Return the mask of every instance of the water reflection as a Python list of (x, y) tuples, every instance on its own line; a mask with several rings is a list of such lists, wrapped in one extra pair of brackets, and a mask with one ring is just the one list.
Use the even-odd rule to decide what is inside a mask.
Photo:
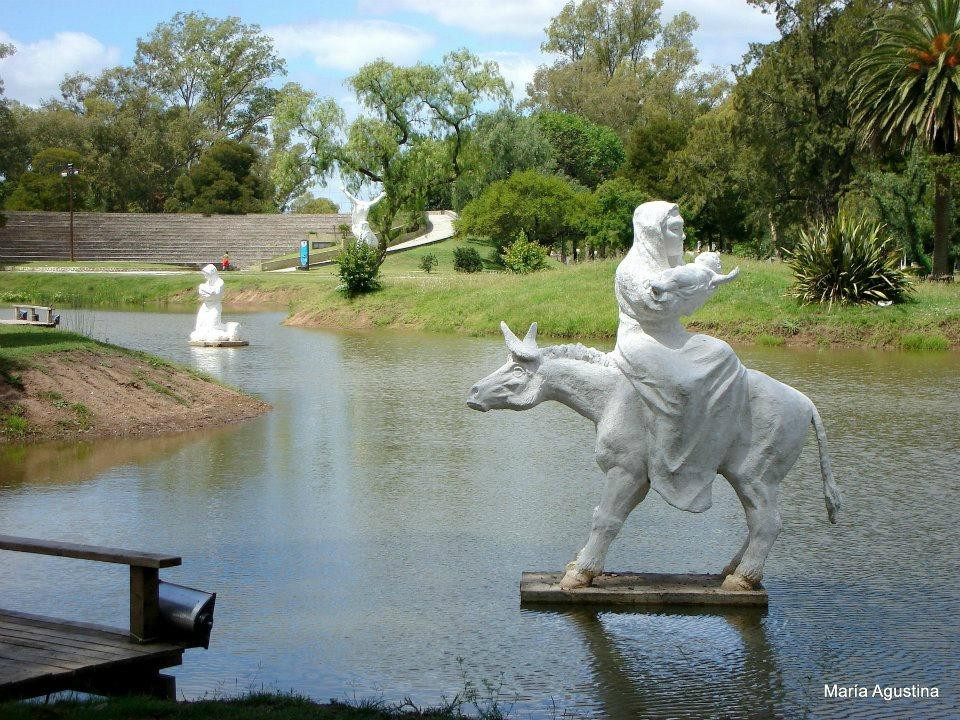
[[(593, 460), (594, 431), (587, 420), (551, 404), (526, 413), (474, 413), (463, 406), (465, 388), (506, 359), (502, 341), (394, 333), (332, 333), (281, 327), (281, 313), (245, 315), (242, 326), (253, 344), (241, 349), (191, 349), (185, 343), (193, 315), (97, 313), (96, 328), (112, 340), (185, 363), (262, 396), (275, 410), (242, 425), (193, 436), (4, 451), (0, 461), (0, 527), (2, 532), (177, 552), (185, 561), (165, 578), (219, 591), (218, 619), (210, 652), (192, 652), (176, 675), (187, 698), (251, 682), (327, 698), (353, 695), (435, 702), (461, 688), (460, 656), (472, 681), (504, 679), (505, 692), (520, 696), (517, 717), (550, 717), (552, 705), (595, 717), (851, 717), (958, 717), (955, 612), (958, 606), (956, 520), (960, 513), (956, 481), (960, 458), (960, 358), (955, 354), (882, 354), (740, 348), (744, 361), (801, 389), (817, 403), (827, 425), (835, 471), (846, 498), (846, 514), (837, 527), (826, 522), (813, 439), (782, 487), (784, 530), (767, 563), (770, 615), (529, 612), (518, 607), (520, 572), (559, 569), (584, 542), (603, 479)], [(698, 516), (677, 511), (652, 495), (632, 514), (609, 554), (610, 571), (717, 572), (736, 550), (745, 531), (742, 508), (727, 484), (716, 484), (714, 508)], [(116, 624), (125, 622), (126, 579), (121, 570), (74, 562), (9, 555), (0, 560), (0, 606)], [(943, 699), (936, 703), (847, 705), (822, 698), (823, 682), (939, 683)], [(49, 576), (70, 576), (74, 592), (66, 598), (49, 592)]]
[(755, 609), (732, 609), (723, 611), (639, 612), (621, 609), (600, 610), (538, 608), (527, 611), (557, 613), (565, 622), (566, 629), (581, 638), (589, 654), (589, 665), (598, 714), (610, 718), (674, 718), (682, 715), (686, 717), (769, 718), (783, 716), (784, 691), (781, 673), (767, 636), (764, 611)]

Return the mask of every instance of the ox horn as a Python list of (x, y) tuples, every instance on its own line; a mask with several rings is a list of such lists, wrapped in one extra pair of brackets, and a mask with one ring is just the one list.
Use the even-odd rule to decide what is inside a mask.
[(521, 359), (532, 360), (536, 358), (538, 354), (538, 349), (536, 343), (537, 324), (533, 323), (530, 327), (523, 341), (522, 341), (513, 333), (505, 322), (501, 321), (500, 327), (504, 337), (507, 348), (514, 356)]

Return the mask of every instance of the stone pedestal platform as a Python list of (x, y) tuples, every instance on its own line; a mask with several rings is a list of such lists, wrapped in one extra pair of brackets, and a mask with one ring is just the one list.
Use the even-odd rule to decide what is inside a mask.
[(762, 585), (751, 591), (729, 591), (720, 588), (724, 576), (717, 575), (635, 573), (606, 573), (594, 578), (592, 586), (564, 591), (559, 585), (564, 572), (523, 572), (520, 585), (521, 604), (609, 605), (662, 606), (744, 606), (767, 607), (768, 595)]
[(241, 347), (249, 345), (249, 341), (243, 340), (235, 340), (231, 341), (188, 341), (188, 345), (196, 347)]

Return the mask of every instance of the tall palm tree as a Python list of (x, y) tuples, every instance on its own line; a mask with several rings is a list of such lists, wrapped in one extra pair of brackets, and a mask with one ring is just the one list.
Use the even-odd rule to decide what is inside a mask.
[[(861, 129), (864, 143), (886, 146), (899, 145), (902, 149), (913, 142), (919, 142), (936, 155), (945, 156), (955, 153), (960, 129), (960, 0), (900, 0), (881, 20), (876, 29), (876, 45), (861, 57), (853, 67), (855, 84), (851, 102), (854, 123)], [(935, 169), (934, 238), (933, 277), (942, 279), (952, 275), (949, 264), (951, 188), (949, 175), (941, 163)]]

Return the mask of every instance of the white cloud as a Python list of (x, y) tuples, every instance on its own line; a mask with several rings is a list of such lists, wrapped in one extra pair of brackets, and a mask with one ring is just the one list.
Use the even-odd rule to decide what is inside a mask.
[(502, 75), (508, 83), (512, 84), (513, 96), (519, 102), (526, 97), (526, 86), (531, 82), (538, 67), (548, 63), (548, 57), (540, 53), (529, 53), (506, 51), (493, 51), (481, 54), (481, 59), (495, 61), (498, 65)]
[(120, 48), (106, 46), (90, 35), (80, 32), (59, 32), (52, 37), (26, 43), (18, 41), (0, 30), (0, 42), (11, 43), (17, 48), (15, 54), (0, 60), (0, 75), (3, 79), (6, 96), (34, 106), (44, 99), (59, 97), (59, 85), (65, 75), (76, 72), (82, 72), (93, 75), (120, 61)]
[(699, 21), (699, 28), (694, 37), (694, 43), (700, 54), (701, 61), (708, 65), (714, 64), (727, 67), (740, 61), (750, 42), (768, 42), (778, 38), (774, 17), (743, 1), (721, 0), (664, 0), (662, 17), (665, 21), (680, 11), (690, 12)]
[[(443, 25), (465, 29), (478, 34), (494, 34), (526, 37), (540, 39), (551, 18), (566, 4), (566, 0), (360, 0), (357, 7), (360, 11), (380, 13), (413, 12), (429, 16)], [(749, 42), (756, 41), (767, 42), (777, 37), (774, 18), (741, 0), (665, 0), (661, 18), (666, 21), (678, 12), (687, 11), (696, 17), (700, 25), (695, 41), (704, 63), (726, 66), (739, 61)]]
[(465, 29), (481, 34), (498, 34), (533, 37), (540, 36), (551, 18), (564, 6), (567, 0), (360, 0), (357, 7), (360, 11), (384, 13), (406, 11), (429, 15), (442, 24)]
[(273, 37), (278, 53), (288, 59), (304, 55), (312, 56), (317, 66), (337, 70), (354, 71), (362, 65), (380, 57), (401, 64), (415, 63), (436, 42), (433, 36), (417, 28), (392, 22), (373, 20), (358, 21), (324, 21), (276, 26), (266, 30)]

